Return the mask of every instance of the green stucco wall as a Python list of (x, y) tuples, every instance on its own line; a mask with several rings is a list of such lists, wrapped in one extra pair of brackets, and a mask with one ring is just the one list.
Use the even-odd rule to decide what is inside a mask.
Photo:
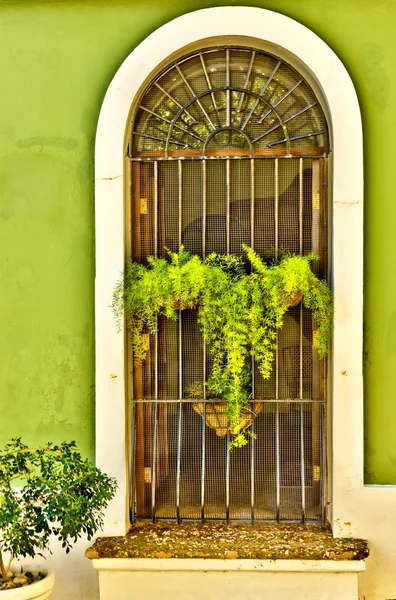
[(19, 434), (31, 443), (75, 438), (86, 455), (94, 456), (94, 251), (93, 161), (95, 128), (103, 96), (117, 68), (133, 48), (153, 30), (182, 13), (209, 6), (234, 5), (254, 5), (284, 13), (312, 29), (334, 49), (348, 69), (356, 85), (363, 116), (365, 154), (365, 415), (367, 483), (396, 483), (396, 234), (396, 207), (394, 187), (396, 123), (395, 69), (396, 59), (396, 3), (391, 0), (265, 0), (244, 2), (193, 0), (149, 0), (67, 1), (1, 0), (0, 5), (0, 371), (1, 414), (0, 419), (0, 442)]

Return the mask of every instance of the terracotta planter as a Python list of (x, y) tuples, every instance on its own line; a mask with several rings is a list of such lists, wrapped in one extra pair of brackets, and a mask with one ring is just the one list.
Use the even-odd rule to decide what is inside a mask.
[[(213, 403), (206, 403), (206, 413), (205, 417), (206, 425), (215, 431), (218, 437), (223, 437), (227, 434), (228, 424), (227, 405), (223, 402), (217, 402)], [(250, 426), (254, 419), (262, 410), (262, 403), (252, 403), (252, 409), (247, 408), (242, 411), (243, 419), (241, 426), (241, 430)], [(199, 414), (203, 419), (204, 413), (204, 403), (193, 403), (192, 406), (195, 412)], [(233, 424), (231, 422), (231, 430)]]
[[(0, 591), (0, 600), (47, 600), (51, 595), (55, 581), (55, 577), (52, 569), (47, 566), (35, 564), (23, 566), (24, 572), (43, 572), (47, 573), (45, 578), (26, 586), (13, 589)], [(21, 568), (15, 567), (12, 569), (17, 577)]]

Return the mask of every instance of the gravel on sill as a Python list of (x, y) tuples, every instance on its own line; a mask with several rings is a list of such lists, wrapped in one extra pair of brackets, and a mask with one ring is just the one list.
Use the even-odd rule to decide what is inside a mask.
[(330, 527), (325, 527), (317, 524), (309, 525), (302, 525), (294, 523), (263, 523), (252, 525), (244, 523), (228, 524), (221, 522), (188, 522), (180, 524), (162, 521), (155, 524), (147, 522), (134, 523), (126, 536), (112, 537), (100, 537), (86, 552), (87, 558), (165, 558), (270, 559), (341, 560), (361, 560), (367, 558), (369, 552), (366, 540), (350, 538), (333, 538)]

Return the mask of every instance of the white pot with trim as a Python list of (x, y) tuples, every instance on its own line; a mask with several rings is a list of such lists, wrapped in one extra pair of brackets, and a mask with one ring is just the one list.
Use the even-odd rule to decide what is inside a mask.
[[(55, 583), (55, 578), (53, 570), (47, 566), (36, 564), (27, 565), (23, 565), (23, 573), (28, 572), (36, 573), (41, 572), (46, 573), (46, 576), (42, 579), (31, 584), (21, 587), (8, 590), (0, 590), (0, 600), (45, 600), (50, 597)], [(20, 572), (20, 568), (14, 566), (12, 570), (17, 577)]]

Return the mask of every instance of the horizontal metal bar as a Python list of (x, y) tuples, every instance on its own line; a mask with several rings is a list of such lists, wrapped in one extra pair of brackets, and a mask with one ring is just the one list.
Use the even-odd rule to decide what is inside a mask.
[[(230, 517), (229, 522), (232, 523), (234, 522), (250, 524), (251, 526), (251, 518), (240, 518)], [(162, 517), (156, 516), (156, 521), (162, 521), (177, 522), (177, 518), (170, 516), (166, 516)], [(294, 523), (301, 524), (301, 519), (287, 519), (282, 517), (279, 522), (285, 523)], [(186, 517), (182, 517), (181, 520), (183, 522), (193, 522), (197, 523), (201, 520), (198, 518)], [(268, 523), (277, 523), (278, 521), (275, 519), (264, 519), (256, 518), (256, 522), (257, 521)], [(217, 522), (222, 521), (217, 517), (205, 517), (205, 522)], [(317, 524), (321, 521), (317, 519), (306, 519), (304, 524)], [(150, 522), (151, 518), (139, 517), (139, 522)]]
[[(275, 155), (271, 154), (267, 155), (247, 155), (239, 156), (241, 155), (221, 156), (204, 156), (200, 155), (194, 156), (180, 156), (170, 157), (162, 156), (135, 157), (129, 158), (131, 162), (142, 162), (165, 161), (174, 161), (181, 160), (185, 161), (204, 160), (249, 160), (252, 158), (259, 160), (270, 160), (275, 158), (291, 160), (289, 159), (308, 158), (326, 158), (329, 154), (329, 152), (325, 153), (319, 154), (301, 154), (295, 155), (291, 154), (287, 155)], [(285, 143), (285, 139), (276, 143)], [(157, 139), (164, 141), (161, 137)]]
[[(188, 404), (202, 403), (206, 402), (207, 404), (220, 403), (226, 404), (226, 401), (221, 399), (209, 399), (199, 398), (195, 399), (189, 398), (182, 399), (178, 398), (160, 399), (156, 400), (154, 399), (142, 398), (134, 399), (131, 401), (134, 403), (178, 403), (180, 402)], [(255, 397), (254, 401), (250, 401), (249, 404), (262, 403), (262, 404), (271, 403), (285, 404), (290, 403), (301, 403), (301, 402), (309, 404), (313, 403), (326, 404), (326, 401), (322, 398), (304, 399), (296, 398), (262, 399), (256, 399)]]

